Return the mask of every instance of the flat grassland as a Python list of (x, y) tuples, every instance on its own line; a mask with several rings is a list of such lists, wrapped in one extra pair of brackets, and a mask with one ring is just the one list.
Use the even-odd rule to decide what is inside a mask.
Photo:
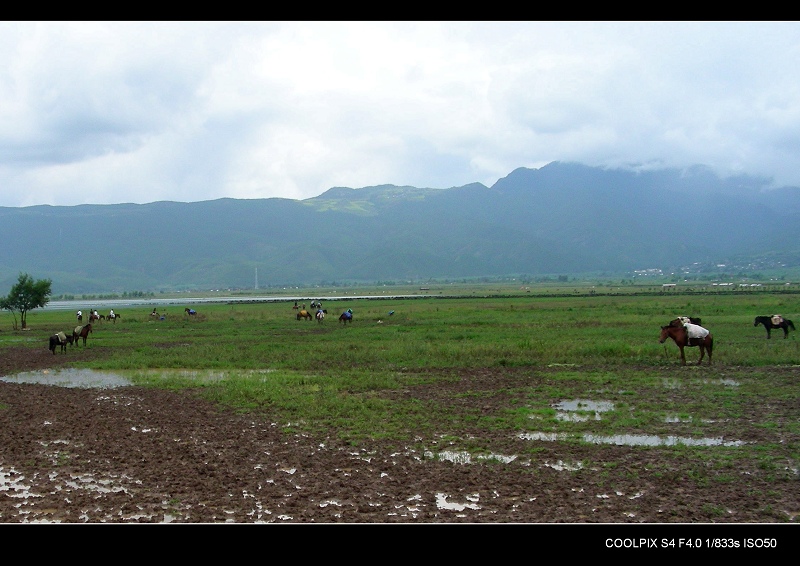
[[(48, 336), (77, 325), (73, 311), (32, 310), (26, 331), (13, 330), (11, 314), (0, 313), (0, 440), (0, 522), (125, 523), (797, 523), (800, 512), (800, 341), (753, 325), (754, 316), (779, 313), (800, 323), (797, 293), (662, 293), (480, 296), (324, 300), (325, 321), (298, 320), (291, 301), (170, 305), (160, 318), (150, 316), (151, 308), (119, 308), (120, 320), (96, 322), (86, 344), (70, 345), (64, 354), (47, 350)], [(697, 366), (698, 348), (686, 348), (688, 366), (681, 366), (675, 343), (658, 343), (660, 327), (679, 315), (698, 316), (715, 337), (712, 365)], [(57, 386), (46, 381), (63, 369), (125, 377), (133, 385), (101, 388)], [(353, 323), (341, 324), (337, 316), (348, 307), (354, 311)], [(36, 384), (21, 377), (38, 375)]]

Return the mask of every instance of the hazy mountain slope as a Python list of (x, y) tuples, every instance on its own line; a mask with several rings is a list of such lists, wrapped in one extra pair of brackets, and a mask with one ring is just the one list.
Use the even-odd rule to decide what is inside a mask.
[(445, 190), (386, 185), (356, 189), (335, 187), (312, 199), (222, 199), (200, 202), (0, 208), (0, 291), (11, 286), (20, 272), (53, 279), (54, 293), (94, 293), (151, 290), (253, 287), (257, 276), (259, 285), (307, 285), (319, 283), (511, 275), (568, 274), (595, 271), (620, 272), (720, 260), (732, 255), (767, 254), (793, 261), (800, 249), (782, 227), (794, 225), (800, 216), (800, 189), (791, 186), (766, 192), (764, 179), (745, 177), (720, 179), (702, 167), (635, 172), (595, 168), (571, 163), (552, 163), (539, 169), (519, 168), (490, 187), (477, 183)]

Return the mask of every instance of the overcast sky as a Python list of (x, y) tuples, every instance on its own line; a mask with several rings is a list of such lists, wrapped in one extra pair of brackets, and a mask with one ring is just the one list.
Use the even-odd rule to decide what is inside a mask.
[(722, 176), (744, 174), (762, 177), (777, 186), (800, 186), (800, 22), (60, 22), (0, 22), (0, 206), (142, 203), (167, 200), (189, 202), (223, 198), (311, 198), (337, 185), (355, 188), (384, 184), (446, 189), (478, 181), (489, 186), (519, 167), (538, 168), (553, 161), (571, 161), (593, 166), (653, 168), (707, 165)]

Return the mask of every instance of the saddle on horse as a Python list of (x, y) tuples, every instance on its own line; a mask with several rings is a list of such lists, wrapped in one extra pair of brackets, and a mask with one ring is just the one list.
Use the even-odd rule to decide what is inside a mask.
[(779, 314), (774, 314), (776, 315), (772, 315), (771, 320), (772, 324), (776, 326), (779, 326), (783, 321), (783, 316)]

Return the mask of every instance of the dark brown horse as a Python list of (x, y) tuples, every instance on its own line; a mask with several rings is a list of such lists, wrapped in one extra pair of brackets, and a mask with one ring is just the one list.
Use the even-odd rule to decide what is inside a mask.
[(85, 347), (88, 335), (88, 334), (92, 332), (92, 323), (87, 323), (86, 325), (80, 326), (74, 328), (72, 336), (74, 344), (77, 345), (79, 344), (79, 339), (83, 338), (83, 344)]
[(790, 328), (795, 331), (795, 326), (791, 320), (784, 318), (783, 317), (778, 325), (773, 322), (773, 317), (769, 316), (756, 316), (754, 322), (754, 326), (763, 325), (767, 333), (767, 339), (771, 339), (771, 329), (782, 329), (784, 333), (784, 339), (788, 338), (789, 327)]
[(700, 351), (700, 356), (697, 365), (700, 365), (706, 353), (708, 354), (708, 363), (710, 366), (712, 362), (713, 340), (713, 335), (709, 332), (704, 338), (689, 338), (688, 330), (681, 324), (675, 325), (673, 320), (669, 325), (661, 327), (661, 333), (658, 341), (663, 344), (669, 337), (673, 340), (679, 348), (682, 365), (686, 365), (686, 361), (684, 347), (699, 347)]
[(53, 352), (54, 356), (56, 353), (56, 349), (60, 346), (62, 353), (66, 353), (67, 348), (66, 347), (68, 343), (71, 344), (73, 343), (73, 335), (68, 336), (63, 332), (59, 332), (49, 338), (49, 349)]

